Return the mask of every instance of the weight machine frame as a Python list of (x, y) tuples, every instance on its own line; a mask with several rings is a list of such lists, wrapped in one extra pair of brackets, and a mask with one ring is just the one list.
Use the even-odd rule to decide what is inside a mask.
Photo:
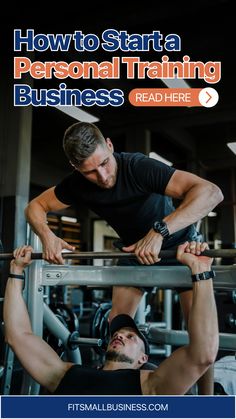
[[(33, 332), (42, 338), (43, 332), (43, 323), (48, 328), (53, 335), (62, 340), (67, 350), (71, 361), (76, 363), (81, 364), (81, 358), (78, 346), (74, 349), (68, 348), (68, 340), (70, 333), (68, 330), (60, 321), (44, 301), (44, 287), (72, 285), (80, 285), (93, 287), (108, 286), (135, 286), (156, 287), (160, 289), (169, 290), (180, 288), (192, 288), (191, 280), (188, 268), (183, 266), (169, 266), (134, 266), (115, 266), (51, 265), (41, 260), (37, 260), (29, 266), (26, 278), (25, 298), (29, 313)], [(187, 332), (168, 329), (164, 329), (145, 326), (151, 340), (157, 343), (176, 345), (183, 345), (187, 343), (188, 339)], [(214, 289), (227, 289), (232, 290), (236, 288), (236, 265), (231, 265), (227, 266), (213, 266), (217, 274), (214, 280)], [(5, 365), (3, 377), (3, 394), (9, 394), (13, 365), (14, 357), (10, 348), (6, 347)], [(39, 393), (39, 384), (34, 381), (25, 371), (20, 394), (34, 395)], [(236, 335), (224, 333), (220, 335), (220, 347), (230, 350), (234, 350), (236, 346)], [(31, 244), (35, 251), (40, 250), (41, 245), (38, 237), (32, 233)], [(91, 343), (96, 340), (92, 338)], [(83, 337), (80, 342), (83, 343)]]

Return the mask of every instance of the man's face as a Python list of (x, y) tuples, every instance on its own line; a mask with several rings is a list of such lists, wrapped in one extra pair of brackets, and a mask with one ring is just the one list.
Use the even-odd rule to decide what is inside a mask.
[(77, 169), (83, 176), (91, 182), (102, 188), (106, 189), (110, 189), (115, 185), (117, 176), (117, 163), (113, 155), (113, 146), (110, 140), (111, 139), (107, 139), (105, 145), (99, 145), (91, 156), (86, 159)]
[(123, 328), (114, 333), (114, 334), (110, 340), (108, 346), (107, 351), (107, 355), (106, 359), (121, 362), (127, 362), (131, 364), (136, 368), (140, 367), (143, 363), (147, 361), (147, 355), (143, 352), (145, 351), (143, 342), (133, 329), (129, 328)]

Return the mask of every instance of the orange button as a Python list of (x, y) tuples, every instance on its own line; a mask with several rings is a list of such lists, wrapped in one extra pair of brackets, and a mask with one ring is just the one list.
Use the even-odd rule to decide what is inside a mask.
[[(140, 107), (141, 106), (168, 106), (181, 107), (204, 106), (209, 107), (209, 104), (212, 100), (212, 106), (216, 105), (218, 99), (215, 104), (215, 98), (212, 93), (213, 89), (216, 95), (218, 94), (215, 89), (209, 88), (202, 89), (198, 88), (174, 88), (152, 89), (141, 89), (137, 88), (130, 91), (129, 96), (129, 102), (134, 106)], [(205, 94), (200, 96), (201, 99), (199, 101), (199, 95), (201, 91)], [(206, 100), (206, 104), (204, 103)]]

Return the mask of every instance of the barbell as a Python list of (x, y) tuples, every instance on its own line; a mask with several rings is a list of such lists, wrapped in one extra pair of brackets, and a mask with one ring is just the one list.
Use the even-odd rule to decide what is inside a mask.
[[(61, 252), (63, 259), (103, 259), (124, 258), (136, 258), (135, 253), (129, 253), (116, 251), (92, 252), (89, 251), (85, 252)], [(236, 258), (236, 249), (210, 249), (202, 252), (201, 255), (210, 257), (215, 258)], [(159, 257), (164, 259), (175, 258), (176, 256), (176, 250), (160, 250)], [(0, 253), (0, 260), (10, 260), (14, 258), (13, 253), (12, 252), (8, 253)], [(43, 253), (32, 253), (31, 257), (35, 260), (44, 259)]]

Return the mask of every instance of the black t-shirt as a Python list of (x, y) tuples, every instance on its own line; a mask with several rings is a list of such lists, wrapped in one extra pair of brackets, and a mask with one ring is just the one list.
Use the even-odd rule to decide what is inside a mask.
[[(167, 215), (174, 211), (174, 207), (171, 198), (164, 195), (166, 187), (175, 169), (140, 153), (114, 153), (118, 165), (117, 178), (116, 184), (110, 189), (103, 189), (92, 183), (77, 171), (74, 171), (65, 178), (56, 186), (55, 191), (56, 197), (62, 202), (69, 205), (79, 206), (82, 203), (92, 210), (103, 219), (107, 221), (109, 225), (113, 227), (120, 237), (125, 245), (131, 245), (145, 236), (151, 228), (154, 221), (161, 220)], [(187, 229), (183, 229), (173, 235), (168, 246), (168, 241), (164, 244), (163, 248), (171, 247), (178, 242), (180, 238), (186, 234)]]
[(141, 395), (142, 393), (140, 379), (140, 371), (135, 369), (123, 369), (112, 371), (102, 370), (98, 370), (91, 368), (78, 365), (73, 365), (66, 373), (54, 393), (56, 395)]

